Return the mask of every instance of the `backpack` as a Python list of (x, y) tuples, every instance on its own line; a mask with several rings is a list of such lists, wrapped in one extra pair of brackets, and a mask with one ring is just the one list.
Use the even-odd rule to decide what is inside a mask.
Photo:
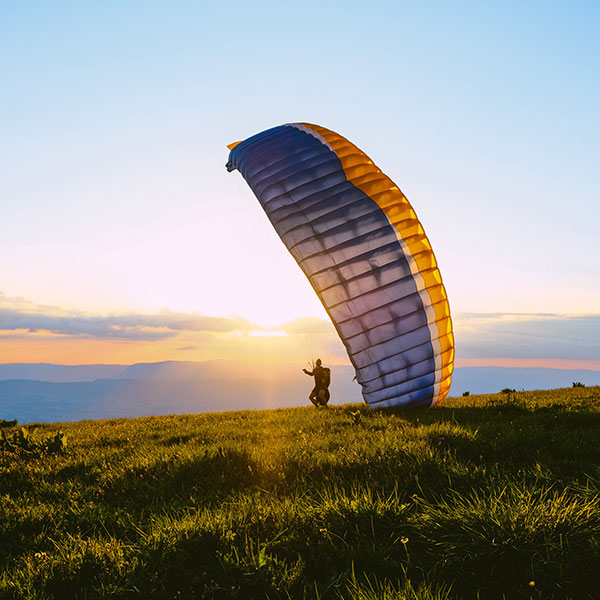
[(331, 378), (330, 375), (330, 369), (326, 367), (322, 367), (321, 372), (319, 376), (319, 384), (325, 388), (329, 387)]

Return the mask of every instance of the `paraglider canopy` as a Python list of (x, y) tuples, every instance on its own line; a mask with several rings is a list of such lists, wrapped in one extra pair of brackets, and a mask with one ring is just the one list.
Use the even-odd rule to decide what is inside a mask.
[(355, 368), (365, 401), (373, 408), (396, 406), (432, 406), (443, 400), (450, 388), (454, 357), (454, 341), (448, 300), (433, 251), (413, 208), (401, 191), (361, 150), (340, 135), (317, 125), (294, 123), (272, 128), (229, 146), (228, 171), (239, 170), (250, 186), (280, 237), (307, 277), (330, 317)]

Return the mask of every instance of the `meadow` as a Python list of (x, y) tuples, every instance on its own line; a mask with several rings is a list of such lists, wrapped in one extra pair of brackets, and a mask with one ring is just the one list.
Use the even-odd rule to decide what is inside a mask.
[[(364, 406), (350, 405), (325, 409), (304, 408), (96, 421), (28, 426), (29, 439), (51, 441), (23, 448), (6, 445), (0, 451), (0, 599), (190, 598), (441, 599), (597, 598), (600, 561), (600, 387), (450, 398), (434, 410), (372, 412)], [(17, 440), (19, 425), (7, 424), (1, 431)]]

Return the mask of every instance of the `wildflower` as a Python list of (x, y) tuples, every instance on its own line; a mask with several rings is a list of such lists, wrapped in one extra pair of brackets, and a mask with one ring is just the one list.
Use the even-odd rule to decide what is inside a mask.
[(535, 582), (534, 580), (530, 580), (528, 585), (530, 586), (528, 587), (535, 587)]
[(322, 528), (318, 531), (321, 531), (319, 532), (325, 535), (328, 533), (328, 529), (326, 528)]
[(403, 543), (405, 545), (409, 542), (409, 538), (406, 536), (402, 536), (400, 540), (402, 544)]

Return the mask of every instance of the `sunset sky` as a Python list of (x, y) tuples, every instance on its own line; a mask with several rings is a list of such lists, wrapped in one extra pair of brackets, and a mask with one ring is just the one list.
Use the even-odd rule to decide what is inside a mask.
[(0, 63), (4, 81), (0, 102), (0, 362), (109, 363), (220, 358), (303, 363), (319, 353), (335, 364), (348, 360), (314, 292), (282, 244), (239, 173), (226, 173), (227, 144), (282, 123), (306, 120), (339, 132), (361, 147), (403, 190), (421, 219), (438, 258), (454, 317), (458, 365), (568, 366), (600, 369), (599, 119), (600, 5), (596, 2), (374, 2), (246, 2), (178, 2), (4, 3), (0, 7)]

